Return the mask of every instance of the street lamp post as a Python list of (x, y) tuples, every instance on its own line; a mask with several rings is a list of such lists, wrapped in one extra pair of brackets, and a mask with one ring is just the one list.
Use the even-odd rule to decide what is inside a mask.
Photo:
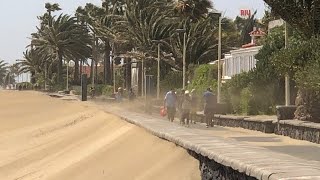
[(113, 56), (113, 84), (114, 92), (116, 92), (116, 73), (115, 60), (114, 62), (115, 58)]
[(161, 49), (160, 50), (161, 46), (161, 41), (157, 40), (152, 40), (153, 43), (157, 43), (158, 48), (158, 52), (157, 65), (157, 99), (161, 98), (160, 97), (160, 55), (161, 57), (160, 53)]
[[(285, 105), (288, 106), (291, 104), (290, 99), (290, 78), (288, 72), (285, 76)], [(285, 48), (288, 48), (288, 25), (285, 21)]]
[(141, 89), (142, 97), (143, 97), (145, 93), (144, 90), (145, 90), (144, 86), (144, 82), (145, 78), (144, 80), (145, 72), (144, 64), (144, 60), (142, 57), (141, 66), (142, 77), (141, 80)]
[(115, 58), (114, 48), (113, 46), (111, 53), (111, 58), (112, 68), (112, 72), (113, 86), (114, 94), (116, 92), (116, 88), (115, 75), (115, 62), (114, 64)]
[(184, 41), (183, 47), (184, 45), (183, 54), (183, 89), (185, 89), (186, 77), (186, 32), (184, 32), (184, 39), (183, 43)]
[(95, 60), (92, 59), (92, 64), (91, 62), (92, 66), (91, 69), (92, 67), (92, 87), (96, 86), (95, 85)]
[(158, 45), (158, 54), (157, 69), (157, 99), (160, 99), (160, 42)]
[(47, 61), (45, 61), (45, 73), (44, 71), (45, 75), (44, 84), (45, 85), (44, 90), (47, 91)]
[(219, 20), (218, 25), (219, 26), (218, 33), (218, 37), (219, 35), (218, 40), (218, 77), (217, 94), (217, 103), (221, 103), (221, 63), (222, 47), (222, 14), (219, 12), (212, 12), (214, 13), (211, 13), (219, 16)]
[(176, 32), (181, 33), (183, 33), (183, 37), (184, 35), (183, 40), (183, 89), (185, 89), (186, 75), (186, 37), (187, 37), (186, 33), (186, 29), (176, 29)]
[(67, 62), (67, 76), (66, 80), (67, 80), (66, 90), (69, 91), (69, 61), (65, 61)]
[[(158, 48), (158, 52), (157, 65), (157, 99), (160, 99), (160, 69), (161, 53), (161, 44), (168, 46), (171, 46), (168, 43), (162, 40), (152, 40), (153, 43), (157, 44)], [(168, 54), (170, 55), (164, 55), (164, 57), (172, 57), (172, 53)]]
[(221, 49), (222, 43), (221, 41), (222, 37), (222, 31), (221, 33), (222, 29), (221, 27), (222, 21), (222, 17), (220, 13), (219, 20), (219, 32), (218, 49), (218, 82), (217, 99), (217, 103), (220, 103), (221, 101), (221, 64), (220, 66), (221, 58), (221, 51), (222, 47)]

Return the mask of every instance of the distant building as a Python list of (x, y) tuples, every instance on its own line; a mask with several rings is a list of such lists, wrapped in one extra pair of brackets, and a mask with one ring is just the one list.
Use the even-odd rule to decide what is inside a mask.
[(227, 54), (224, 59), (223, 64), (222, 78), (226, 80), (232, 78), (232, 76), (239, 74), (243, 72), (247, 72), (255, 68), (256, 66), (257, 61), (255, 58), (255, 56), (259, 51), (262, 47), (263, 46), (254, 46), (246, 48), (241, 48), (237, 50), (230, 51), (230, 54)]
[[(86, 74), (89, 78), (90, 77), (91, 71), (91, 66), (89, 65), (85, 65), (83, 66), (82, 67), (82, 74)], [(98, 66), (98, 74), (101, 73), (105, 72), (104, 71), (104, 66), (99, 63)], [(95, 68), (94, 71), (96, 70)]]
[[(239, 74), (243, 72), (247, 72), (255, 68), (256, 66), (257, 61), (255, 58), (255, 56), (259, 51), (262, 47), (262, 46), (257, 45), (257, 39), (266, 35), (266, 33), (259, 28), (254, 28), (252, 32), (250, 32), (251, 39), (250, 43), (244, 45), (240, 48), (239, 49), (230, 51), (230, 53), (226, 54), (225, 53), (225, 58), (221, 60), (222, 68), (222, 79), (225, 80), (231, 79), (233, 76)], [(216, 64), (216, 60), (215, 62), (211, 62), (210, 64)]]

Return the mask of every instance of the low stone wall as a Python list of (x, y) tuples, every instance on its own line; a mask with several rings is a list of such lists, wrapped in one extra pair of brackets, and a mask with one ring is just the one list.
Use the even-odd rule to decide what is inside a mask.
[[(276, 117), (272, 119), (268, 118), (254, 117), (244, 116), (222, 115), (215, 115), (214, 125), (226, 127), (235, 127), (258, 131), (266, 133), (274, 133), (278, 135), (288, 136), (294, 139), (310, 141), (311, 142), (320, 144), (320, 124), (316, 123), (302, 121), (296, 120), (280, 120), (278, 121)], [(280, 113), (281, 119), (290, 115), (287, 114), (291, 114), (295, 107), (293, 105), (289, 107), (279, 108), (280, 110), (279, 112), (284, 109), (284, 112), (289, 112), (291, 113)], [(204, 115), (202, 112), (198, 112), (195, 120), (198, 122), (205, 123)], [(159, 113), (160, 107), (154, 107), (152, 112)]]
[(218, 163), (213, 160), (209, 159), (209, 158), (196, 153), (193, 151), (188, 150), (188, 153), (196, 159), (199, 160), (199, 168), (201, 175), (201, 179), (204, 180), (257, 180), (256, 178), (249, 176), (244, 173), (241, 173), (231, 168)]
[(290, 106), (277, 106), (276, 108), (277, 112), (277, 116), (278, 120), (283, 120), (294, 119), (295, 116), (294, 113), (296, 111), (297, 107), (292, 105)]
[(320, 144), (320, 124), (311, 122), (295, 120), (280, 120), (280, 121), (269, 119), (262, 119), (251, 117), (250, 118), (246, 117), (236, 117), (232, 116), (216, 115), (214, 120), (214, 124), (219, 126), (230, 127), (238, 127), (250, 130), (260, 131), (266, 133), (274, 133), (278, 135), (288, 136), (294, 139), (309, 141), (315, 143)]
[[(261, 132), (268, 133), (272, 133), (274, 132), (275, 124), (273, 123), (276, 119), (267, 119), (252, 117), (237, 116), (225, 115), (215, 115), (214, 122), (213, 120), (214, 125), (216, 125), (226, 127), (238, 127), (250, 130), (260, 131)], [(201, 122), (204, 122), (204, 115), (198, 112), (197, 116), (198, 116), (197, 120)]]
[(279, 135), (288, 136), (294, 139), (304, 140), (320, 144), (320, 124), (316, 123), (309, 122), (296, 120), (280, 120), (278, 125), (276, 127), (275, 125), (274, 133)]

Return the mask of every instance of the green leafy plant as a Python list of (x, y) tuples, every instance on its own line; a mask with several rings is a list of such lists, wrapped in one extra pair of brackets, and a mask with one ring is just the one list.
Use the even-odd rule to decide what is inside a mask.
[(209, 65), (205, 64), (197, 67), (194, 71), (193, 78), (188, 86), (188, 89), (195, 89), (196, 91), (196, 93), (200, 94), (204, 92), (206, 89), (210, 87), (211, 88), (215, 91), (215, 90), (217, 86), (217, 66), (215, 65)]

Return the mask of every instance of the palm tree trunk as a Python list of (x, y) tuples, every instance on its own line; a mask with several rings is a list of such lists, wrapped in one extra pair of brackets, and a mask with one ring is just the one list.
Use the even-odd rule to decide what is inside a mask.
[(142, 84), (142, 75), (143, 77), (142, 72), (142, 63), (140, 62), (138, 62), (138, 94), (141, 94), (142, 92), (142, 88), (143, 88), (141, 84)]
[(120, 86), (126, 89), (127, 88), (126, 84), (127, 76), (126, 66), (123, 66), (121, 69), (120, 73), (123, 73), (124, 77), (122, 78), (124, 79), (122, 83), (122, 86)]
[(79, 61), (77, 60), (75, 60), (75, 64), (74, 75), (74, 82), (77, 86), (79, 83)]
[[(90, 78), (91, 82), (92, 80), (94, 73), (93, 75), (94, 67), (94, 60), (91, 60), (90, 73)], [(92, 81), (91, 83), (93, 83)]]
[[(80, 60), (80, 76), (82, 76), (83, 70), (83, 62), (84, 61)], [(81, 83), (80, 82), (80, 84), (81, 84)]]
[(104, 57), (103, 64), (103, 84), (106, 85), (107, 84), (106, 79), (106, 60)]
[(111, 67), (110, 58), (110, 53), (111, 49), (110, 45), (108, 41), (106, 41), (105, 44), (105, 51), (104, 68), (104, 77), (105, 81), (108, 85), (112, 85)]
[(309, 121), (313, 122), (320, 123), (320, 92), (318, 91), (303, 89), (299, 89), (298, 94), (296, 101), (297, 109), (295, 113), (296, 120), (297, 119), (305, 121)]
[(99, 80), (98, 75), (98, 62), (96, 59), (95, 68), (95, 81), (97, 85)]
[(52, 79), (53, 70), (52, 67), (53, 69), (52, 64), (50, 64), (48, 68), (47, 66), (47, 79), (50, 80)]
[(62, 60), (63, 62), (63, 57), (61, 52), (58, 52), (58, 68), (57, 66), (58, 72), (58, 79), (57, 79), (59, 84), (62, 84), (63, 82), (63, 64)]
[(131, 66), (131, 58), (127, 58), (126, 61), (125, 72), (126, 70), (126, 87), (128, 91), (132, 86), (131, 77), (132, 77)]
[(34, 84), (36, 81), (36, 76), (35, 78), (36, 72), (35, 71), (31, 71), (30, 74), (31, 74), (30, 83)]

